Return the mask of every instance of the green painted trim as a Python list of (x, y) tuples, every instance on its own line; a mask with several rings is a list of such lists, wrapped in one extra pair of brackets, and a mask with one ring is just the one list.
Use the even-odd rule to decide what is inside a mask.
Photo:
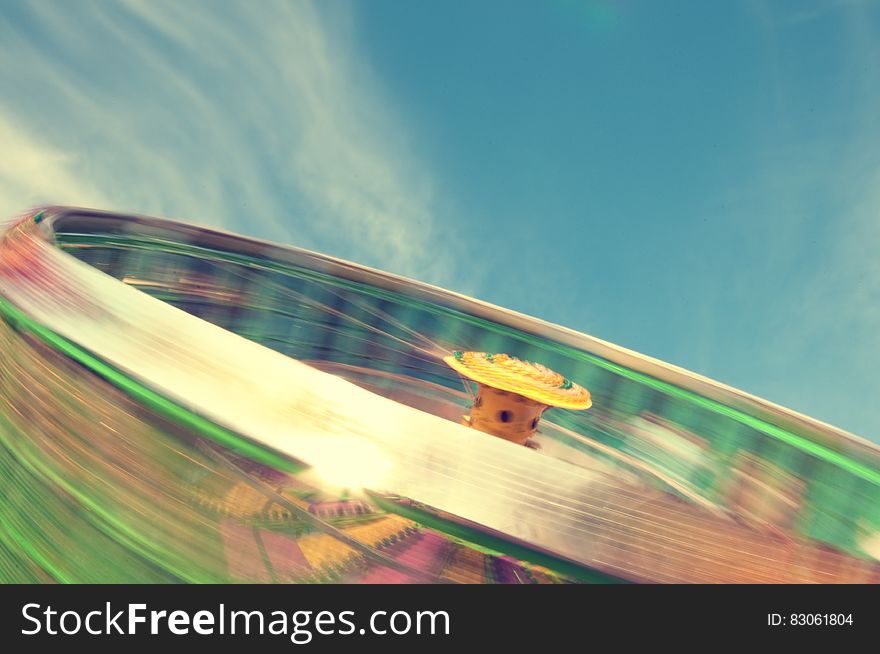
[(526, 562), (544, 567), (564, 577), (584, 583), (597, 584), (613, 584), (630, 583), (629, 581), (528, 547), (452, 521), (442, 519), (429, 511), (411, 506), (406, 506), (389, 499), (370, 493), (371, 500), (386, 512), (393, 513), (450, 536), (475, 545), (482, 549), (496, 554), (507, 555)]
[(103, 378), (139, 402), (181, 425), (192, 429), (229, 449), (263, 464), (294, 474), (303, 471), (306, 467), (277, 452), (261, 446), (253, 441), (220, 426), (184, 407), (171, 401), (51, 330), (37, 323), (4, 298), (0, 297), (0, 313), (11, 325), (26, 329), (52, 348), (68, 356)]

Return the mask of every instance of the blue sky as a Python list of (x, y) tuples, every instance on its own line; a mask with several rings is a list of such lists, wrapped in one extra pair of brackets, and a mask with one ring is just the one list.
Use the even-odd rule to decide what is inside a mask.
[(0, 212), (8, 216), (41, 202), (69, 203), (176, 217), (314, 249), (438, 284), (585, 332), (709, 376), (880, 441), (880, 68), (880, 3), (840, 0), (710, 2), (551, 0), (543, 2), (440, 2), (377, 0), (366, 2), (44, 2), (3, 2), (0, 15)]

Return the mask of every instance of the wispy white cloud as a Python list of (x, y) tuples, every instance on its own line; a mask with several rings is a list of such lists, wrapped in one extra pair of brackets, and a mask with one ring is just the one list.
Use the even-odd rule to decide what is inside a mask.
[(71, 153), (58, 150), (27, 132), (0, 109), (0, 141), (3, 145), (0, 160), (0, 215), (10, 216), (31, 206), (52, 202), (100, 205), (107, 201), (102, 194), (82, 179), (76, 170), (77, 157)]
[(122, 4), (49, 2), (21, 6), (0, 23), (0, 85), (6, 90), (0, 124), (4, 148), (0, 172), (0, 209), (8, 214), (40, 201), (83, 204), (178, 217), (314, 248), (437, 283), (450, 283), (454, 268), (433, 246), (441, 227), (432, 212), (433, 196), (430, 171), (409, 144), (410, 135), (359, 44), (351, 7), (307, 2), (193, 3), (131, 0)]

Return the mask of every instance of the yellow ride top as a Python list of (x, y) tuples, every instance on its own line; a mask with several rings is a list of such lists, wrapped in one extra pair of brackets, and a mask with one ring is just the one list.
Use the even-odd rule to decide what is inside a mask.
[(491, 354), (480, 352), (456, 352), (451, 355), (444, 357), (444, 361), (455, 370), (466, 377), (487, 386), (517, 394), (548, 406), (572, 409), (588, 409), (592, 404), (589, 391), (558, 373), (540, 364), (527, 362), (503, 353)]

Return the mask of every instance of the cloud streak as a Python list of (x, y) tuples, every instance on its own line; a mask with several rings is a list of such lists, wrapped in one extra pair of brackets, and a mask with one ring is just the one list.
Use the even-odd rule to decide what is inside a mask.
[(71, 203), (178, 217), (316, 249), (436, 283), (452, 282), (452, 262), (437, 255), (433, 244), (440, 228), (432, 212), (433, 196), (430, 172), (408, 143), (409, 133), (359, 48), (353, 15), (347, 5), (317, 5), (309, 2), (211, 3), (211, 12), (195, 3), (130, 0), (122, 4), (51, 2), (19, 6), (0, 23), (0, 84), (7, 90), (0, 112), (0, 135), (6, 145), (0, 171), (0, 210), (9, 215), (37, 202)]

